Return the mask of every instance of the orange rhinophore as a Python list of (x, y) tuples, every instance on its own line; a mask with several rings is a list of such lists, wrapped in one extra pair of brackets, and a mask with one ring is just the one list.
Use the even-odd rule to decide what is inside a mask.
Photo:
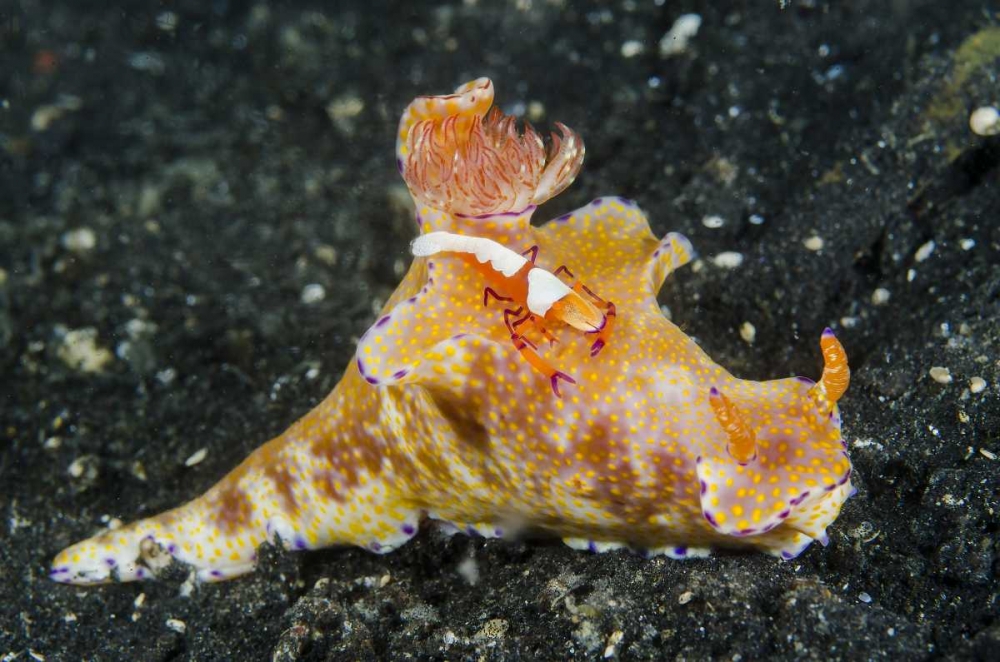
[(847, 390), (850, 380), (850, 371), (845, 350), (830, 328), (826, 328), (821, 337), (821, 348), (824, 359), (824, 368), (820, 381), (813, 387), (815, 396), (826, 402), (830, 409), (836, 404)]
[(728, 437), (727, 451), (734, 460), (741, 465), (745, 465), (756, 458), (756, 437), (753, 431), (745, 421), (738, 408), (721, 392), (714, 385), (710, 390), (709, 400), (717, 420), (725, 431)]

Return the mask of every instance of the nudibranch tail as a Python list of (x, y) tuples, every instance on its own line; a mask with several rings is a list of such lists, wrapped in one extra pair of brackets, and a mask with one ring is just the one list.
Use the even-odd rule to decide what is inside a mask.
[(727, 451), (734, 460), (741, 465), (745, 465), (756, 458), (756, 437), (752, 428), (747, 424), (739, 410), (723, 393), (713, 386), (710, 390), (709, 401), (717, 419), (728, 437)]
[(91, 538), (75, 544), (59, 553), (53, 561), (49, 576), (57, 582), (90, 585), (118, 581), (123, 582), (152, 579), (174, 559), (191, 565), (199, 581), (220, 581), (242, 575), (253, 570), (257, 559), (256, 548), (265, 539), (262, 531), (259, 536), (249, 532), (226, 529), (225, 521), (213, 521), (206, 496), (171, 511), (115, 529), (105, 531)]
[(846, 352), (844, 348), (831, 329), (827, 328), (823, 332), (820, 343), (824, 359), (824, 368), (820, 381), (813, 386), (813, 393), (815, 398), (826, 403), (826, 409), (831, 409), (841, 398), (847, 390), (850, 380), (850, 372)]
[(449, 213), (471, 216), (520, 211), (532, 204), (538, 204), (559, 193), (572, 183), (582, 164), (585, 148), (579, 136), (563, 124), (557, 124), (559, 133), (553, 132), (548, 149), (537, 132), (528, 124), (521, 130), (515, 117), (505, 115), (496, 107), (489, 109), (493, 99), (492, 82), (483, 78), (462, 85), (452, 95), (419, 97), (404, 111), (397, 137), (397, 158), (401, 173), (415, 199), (420, 203)]

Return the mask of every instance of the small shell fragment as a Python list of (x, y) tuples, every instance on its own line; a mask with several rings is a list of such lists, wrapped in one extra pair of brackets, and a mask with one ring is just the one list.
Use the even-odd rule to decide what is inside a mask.
[(987, 383), (983, 378), (976, 376), (969, 379), (969, 388), (970, 392), (974, 394), (978, 394), (985, 390)]
[(814, 235), (804, 240), (803, 244), (808, 250), (816, 252), (821, 250), (824, 246), (824, 240), (817, 235)]
[(884, 305), (890, 300), (891, 294), (889, 290), (885, 288), (878, 288), (872, 292), (871, 301), (873, 305)]
[(935, 366), (930, 369), (929, 372), (930, 377), (939, 384), (950, 384), (953, 380), (952, 376), (948, 368), (939, 366)]
[(670, 29), (661, 39), (659, 43), (659, 49), (661, 57), (668, 57), (682, 53), (686, 50), (691, 39), (696, 36), (702, 23), (701, 15), (691, 13), (682, 15), (677, 18)]
[(190, 467), (194, 466), (202, 462), (206, 458), (207, 454), (207, 449), (203, 447), (195, 452), (184, 461), (185, 466)]
[(744, 257), (740, 252), (727, 251), (718, 254), (712, 259), (713, 263), (718, 267), (722, 268), (733, 269), (737, 268), (743, 264)]
[(720, 215), (707, 215), (702, 218), (703, 226), (710, 229), (717, 229), (722, 228), (725, 224), (725, 220)]
[(970, 128), (976, 135), (983, 136), (992, 136), (1000, 134), (1000, 112), (995, 106), (983, 106), (974, 110), (970, 116), (969, 123)]
[(316, 303), (324, 300), (326, 295), (325, 289), (322, 284), (315, 283), (305, 285), (302, 291), (300, 297), (301, 302), (307, 305)]
[(171, 618), (164, 622), (167, 628), (183, 635), (186, 631), (187, 626), (185, 621), (179, 619)]
[(922, 262), (929, 258), (936, 246), (934, 240), (930, 240), (918, 248), (915, 254), (914, 258), (917, 263)]

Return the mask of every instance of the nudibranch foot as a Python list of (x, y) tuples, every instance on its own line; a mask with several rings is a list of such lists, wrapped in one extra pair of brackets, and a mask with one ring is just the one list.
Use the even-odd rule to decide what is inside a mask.
[(586, 538), (570, 537), (563, 538), (563, 543), (573, 549), (595, 553), (605, 553), (622, 549), (632, 549), (629, 545), (624, 543), (611, 541), (595, 540)]
[(661, 555), (676, 560), (681, 560), (705, 558), (711, 556), (711, 549), (702, 547), (694, 547), (682, 544), (677, 544), (651, 548), (647, 548), (647, 553), (651, 556), (656, 556)]

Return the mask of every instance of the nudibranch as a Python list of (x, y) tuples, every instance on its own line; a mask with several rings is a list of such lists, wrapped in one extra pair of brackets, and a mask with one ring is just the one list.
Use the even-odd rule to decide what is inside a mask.
[[(418, 97), (406, 109), (399, 126), (396, 163), (415, 200), (419, 232), (410, 270), (358, 345), (355, 359), (331, 395), (284, 433), (264, 445), (202, 496), (166, 513), (103, 532), (57, 554), (50, 573), (55, 581), (88, 584), (149, 578), (173, 558), (192, 567), (199, 580), (214, 581), (239, 576), (255, 568), (258, 546), (269, 539), (294, 550), (352, 544), (383, 554), (408, 542), (425, 519), (440, 520), (468, 533), (500, 538), (528, 529), (552, 533), (573, 547), (600, 551), (626, 546), (675, 558), (703, 557), (713, 548), (752, 548), (788, 559), (798, 555), (815, 540), (828, 544), (826, 531), (853, 490), (837, 403), (849, 386), (845, 349), (828, 329), (821, 337), (824, 370), (818, 383), (801, 377), (760, 382), (734, 378), (662, 314), (655, 295), (667, 275), (693, 258), (690, 242), (678, 233), (656, 240), (642, 212), (629, 200), (608, 196), (536, 228), (529, 223), (536, 206), (571, 184), (581, 166), (585, 148), (579, 136), (562, 124), (548, 141), (494, 108), (492, 82), (482, 77), (445, 96)], [(554, 393), (554, 369), (572, 377), (572, 387)], [(489, 287), (510, 313), (483, 303)]]

